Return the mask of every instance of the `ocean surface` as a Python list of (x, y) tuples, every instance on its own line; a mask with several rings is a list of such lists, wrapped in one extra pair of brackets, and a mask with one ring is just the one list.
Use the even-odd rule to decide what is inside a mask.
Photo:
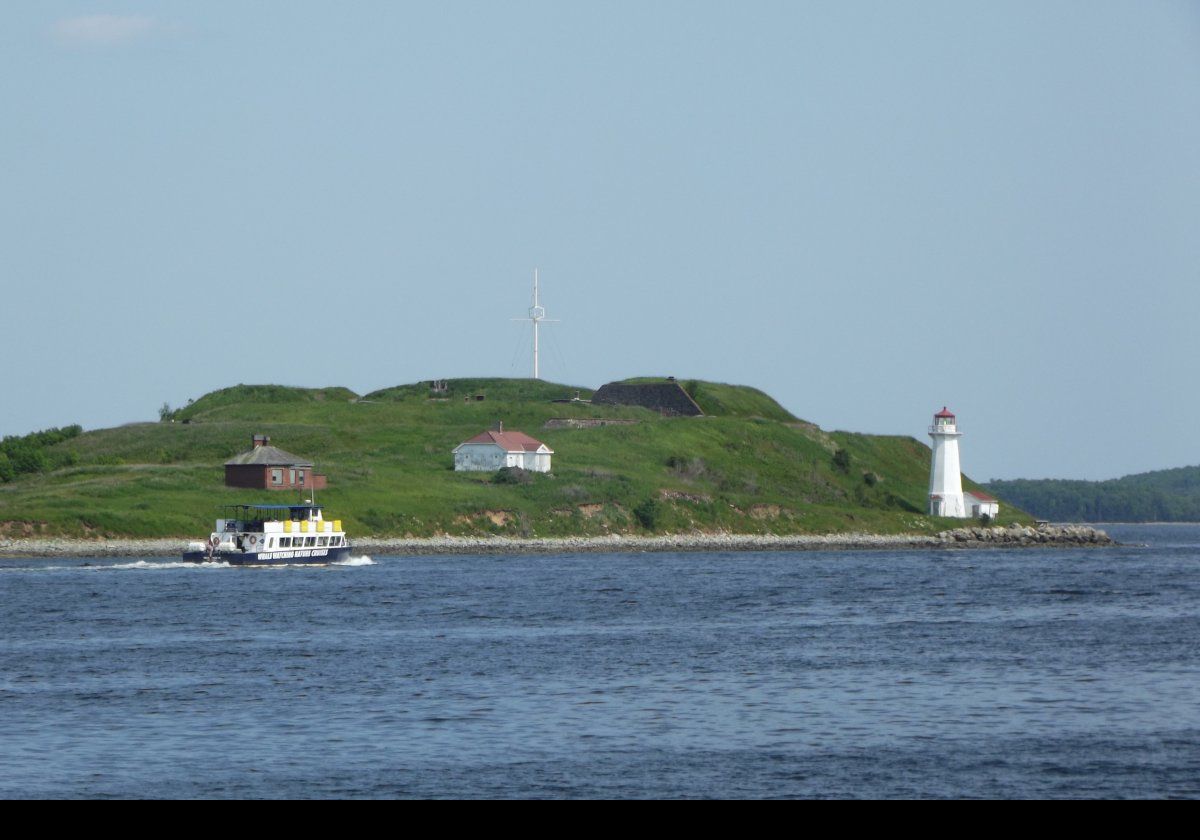
[(1195, 797), (1200, 794), (1200, 526), (1107, 526), (1124, 548), (641, 554), (363, 558), (342, 566), (263, 569), (198, 568), (162, 561), (0, 559), (0, 797)]

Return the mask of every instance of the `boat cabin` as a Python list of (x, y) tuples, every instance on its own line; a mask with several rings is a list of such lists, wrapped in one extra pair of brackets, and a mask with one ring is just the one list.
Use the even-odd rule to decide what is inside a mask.
[(226, 516), (217, 520), (214, 536), (219, 543), (232, 543), (238, 550), (263, 552), (284, 549), (336, 548), (347, 544), (341, 520), (324, 520), (322, 506), (309, 503), (294, 505), (258, 505), (244, 504), (223, 506)]

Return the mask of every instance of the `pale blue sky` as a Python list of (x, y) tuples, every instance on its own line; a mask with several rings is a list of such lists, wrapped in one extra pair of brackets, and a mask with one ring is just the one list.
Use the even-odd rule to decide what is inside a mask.
[(0, 342), (6, 371), (0, 435), (77, 422), (91, 428), (154, 418), (157, 407), (242, 381), (371, 389), (433, 377), (525, 375), (529, 363), (521, 332), (532, 268), (540, 266), (546, 306), (562, 322), (547, 329), (544, 378), (593, 386), (630, 375), (667, 374), (757, 385), (822, 427), (924, 436), (931, 414), (945, 403), (960, 414), (964, 470), (974, 477), (1102, 477), (1200, 462), (1196, 433), (1200, 399), (1200, 5), (1193, 2), (564, 3), (206, 2), (7, 3), (0, 33), (0, 279), (6, 316)]

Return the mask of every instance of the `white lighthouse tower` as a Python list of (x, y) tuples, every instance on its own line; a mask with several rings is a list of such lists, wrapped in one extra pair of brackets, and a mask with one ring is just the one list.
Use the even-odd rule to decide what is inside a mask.
[(957, 428), (955, 415), (945, 407), (935, 415), (928, 431), (932, 440), (932, 461), (929, 496), (929, 514), (935, 516), (966, 518), (967, 514), (962, 487), (958, 440), (961, 435)]

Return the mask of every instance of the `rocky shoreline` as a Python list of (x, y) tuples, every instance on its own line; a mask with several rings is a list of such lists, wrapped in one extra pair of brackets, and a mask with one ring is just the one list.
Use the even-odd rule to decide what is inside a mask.
[[(1042, 546), (1049, 547), (1096, 547), (1117, 545), (1104, 531), (1081, 525), (1027, 527), (1014, 525), (1008, 528), (966, 527), (929, 535), (885, 535), (857, 533), (818, 535), (687, 534), (656, 536), (613, 535), (600, 537), (537, 538), (526, 539), (501, 537), (361, 538), (352, 541), (357, 554), (389, 556), (611, 552), (815, 550), (957, 549)], [(0, 539), (0, 557), (171, 557), (181, 555), (187, 541), (183, 539)]]

